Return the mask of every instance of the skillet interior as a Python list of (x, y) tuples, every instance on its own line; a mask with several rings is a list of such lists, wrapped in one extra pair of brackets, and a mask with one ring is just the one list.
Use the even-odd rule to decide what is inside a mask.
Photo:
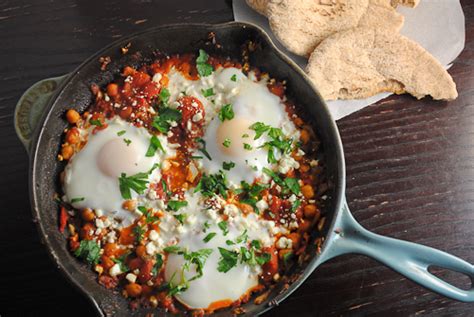
[[(50, 111), (44, 117), (36, 134), (37, 141), (33, 145), (30, 164), (30, 188), (34, 219), (38, 224), (41, 237), (51, 254), (55, 263), (71, 281), (85, 293), (107, 315), (145, 315), (149, 310), (143, 308), (131, 313), (126, 300), (116, 291), (107, 290), (96, 282), (96, 273), (79, 261), (68, 251), (65, 238), (58, 230), (58, 208), (53, 199), (55, 192), (60, 192), (58, 184), (58, 176), (63, 167), (57, 162), (56, 157), (60, 146), (62, 133), (67, 124), (63, 117), (66, 110), (72, 107), (83, 112), (90, 104), (92, 100), (90, 85), (95, 83), (102, 87), (119, 74), (124, 65), (136, 65), (150, 60), (157, 49), (169, 54), (187, 52), (194, 52), (201, 48), (212, 54), (217, 54), (241, 60), (242, 45), (250, 40), (257, 44), (255, 51), (250, 54), (250, 64), (270, 74), (274, 78), (287, 81), (287, 96), (298, 105), (303, 107), (308, 114), (307, 120), (311, 120), (323, 145), (326, 170), (330, 183), (328, 206), (325, 211), (327, 219), (324, 235), (330, 237), (335, 216), (339, 209), (342, 199), (344, 187), (344, 167), (340, 139), (334, 122), (320, 97), (300, 70), (277, 50), (266, 35), (256, 27), (246, 24), (233, 22), (219, 25), (192, 24), (163, 26), (126, 38), (112, 44), (96, 54), (76, 69), (52, 99)], [(297, 287), (313, 270), (318, 264), (318, 257), (314, 256), (305, 267), (296, 269), (302, 275), (286, 292), (277, 296), (277, 302), (283, 299)], [(278, 286), (262, 305), (254, 305), (252, 301), (243, 306), (250, 316), (268, 309), (268, 302), (272, 301), (282, 288)], [(112, 61), (104, 72), (100, 71), (99, 56), (110, 56)], [(129, 42), (133, 44), (127, 55), (122, 55), (119, 50)], [(212, 45), (208, 40), (208, 35), (211, 31), (215, 33), (215, 37), (219, 46)], [(215, 315), (226, 315), (228, 311), (223, 310)], [(310, 254), (315, 254), (313, 249)]]

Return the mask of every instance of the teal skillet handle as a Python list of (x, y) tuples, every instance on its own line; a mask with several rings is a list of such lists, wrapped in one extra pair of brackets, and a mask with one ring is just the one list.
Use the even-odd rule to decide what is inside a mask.
[(474, 302), (474, 289), (462, 290), (431, 274), (427, 269), (432, 265), (467, 275), (473, 282), (474, 278), (474, 266), (463, 260), (447, 253), (433, 248), (405, 241), (382, 236), (371, 232), (362, 227), (354, 218), (349, 210), (346, 201), (344, 204), (336, 222), (334, 238), (330, 240), (326, 250), (322, 255), (324, 262), (339, 255), (351, 253), (366, 255), (380, 262), (415, 282), (433, 291), (452, 299), (464, 302)]
[(18, 137), (28, 152), (29, 153), (32, 136), (47, 106), (50, 99), (54, 94), (60, 85), (68, 75), (64, 75), (58, 77), (50, 78), (39, 81), (26, 90), (17, 103), (14, 115), (14, 126)]

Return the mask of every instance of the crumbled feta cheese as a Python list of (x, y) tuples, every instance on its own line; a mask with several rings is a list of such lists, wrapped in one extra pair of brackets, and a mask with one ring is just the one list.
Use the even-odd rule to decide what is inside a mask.
[(159, 83), (162, 78), (162, 74), (161, 73), (158, 73), (154, 74), (154, 75), (152, 79), (153, 82), (158, 83)]
[(152, 255), (154, 255), (155, 254), (157, 250), (155, 244), (153, 242), (149, 242), (146, 246), (146, 250), (147, 254)]
[(263, 200), (259, 200), (256, 204), (256, 206), (260, 212), (266, 211), (265, 210), (269, 207), (267, 202), (266, 201), (262, 199)]
[(319, 164), (318, 160), (314, 160), (314, 159), (310, 162), (310, 166), (313, 167), (315, 167), (319, 165)]
[(132, 273), (128, 273), (126, 276), (126, 279), (131, 283), (135, 283), (137, 278), (137, 276), (136, 275)]
[(289, 229), (294, 229), (298, 228), (298, 224), (297, 221), (292, 221), (289, 225)]
[(157, 241), (159, 238), (159, 234), (154, 230), (150, 230), (149, 232), (149, 236), (148, 236), (150, 240), (155, 241)]
[(288, 200), (293, 203), (294, 202), (295, 202), (297, 198), (296, 195), (292, 194), (289, 198)]
[(278, 167), (278, 171), (283, 174), (285, 174), (292, 170), (292, 169), (299, 168), (299, 163), (293, 159), (294, 158), (287, 156), (285, 156), (281, 159), (280, 159)]
[(202, 120), (203, 116), (202, 117), (202, 112), (200, 112), (196, 113), (192, 118), (192, 121), (195, 122), (200, 122), (198, 121)]
[(239, 214), (239, 210), (237, 206), (233, 204), (227, 204), (224, 208), (224, 209), (223, 213), (228, 216), (230, 217), (234, 217), (238, 215)]
[(277, 241), (276, 246), (279, 249), (291, 249), (292, 247), (292, 240), (285, 237), (282, 237)]
[(95, 223), (97, 228), (103, 228), (105, 227), (104, 224), (103, 220), (99, 218), (97, 219), (96, 219)]
[(109, 271), (109, 275), (113, 277), (114, 277), (122, 273), (120, 266), (117, 262), (116, 264), (111, 267)]
[(97, 217), (102, 217), (104, 214), (103, 210), (101, 209), (95, 209), (95, 213)]
[(179, 124), (175, 121), (170, 121), (169, 123), (171, 127), (175, 127)]

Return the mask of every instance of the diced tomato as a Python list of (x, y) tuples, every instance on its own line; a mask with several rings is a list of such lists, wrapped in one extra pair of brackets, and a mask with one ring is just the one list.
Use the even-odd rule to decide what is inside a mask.
[(263, 273), (262, 274), (262, 279), (266, 282), (270, 282), (275, 274), (278, 273), (278, 257), (274, 247), (263, 248), (263, 252), (266, 253), (270, 254), (270, 260), (262, 266)]
[(67, 212), (65, 208), (61, 206), (60, 210), (59, 221), (59, 230), (62, 234), (63, 233), (67, 224), (68, 219), (69, 217)]
[(138, 280), (142, 283), (145, 283), (151, 279), (152, 277), (153, 262), (151, 261), (145, 261), (142, 265), (140, 269), (140, 272), (138, 276)]

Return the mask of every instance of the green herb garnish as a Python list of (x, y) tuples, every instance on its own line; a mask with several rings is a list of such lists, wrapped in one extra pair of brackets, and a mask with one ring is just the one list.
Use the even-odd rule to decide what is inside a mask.
[(75, 197), (77, 198), (72, 198), (71, 201), (71, 203), (74, 203), (83, 201), (86, 199), (83, 197)]
[(125, 137), (123, 140), (126, 144), (128, 146), (133, 142), (129, 139), (125, 139)]
[(117, 136), (121, 136), (125, 134), (127, 132), (124, 130), (119, 131), (117, 132)]
[(228, 223), (226, 221), (222, 221), (218, 223), (218, 227), (222, 230), (224, 236), (226, 236), (228, 233), (229, 232), (228, 227)]
[(213, 92), (213, 88), (209, 88), (207, 89), (201, 89), (201, 91), (204, 97), (209, 97), (215, 95), (214, 90)]
[(159, 115), (155, 116), (152, 123), (152, 127), (163, 133), (167, 133), (171, 127), (171, 122), (180, 122), (182, 118), (182, 114), (179, 110), (173, 109), (166, 107), (162, 107), (159, 111)]
[(96, 127), (101, 127), (103, 126), (102, 122), (98, 119), (93, 119), (89, 120), (90, 124), (93, 125), (98, 126)]
[(201, 144), (201, 148), (198, 149), (207, 159), (212, 160), (211, 156), (209, 154), (206, 149), (206, 141), (201, 138), (197, 138), (196, 141)]
[(178, 211), (179, 209), (188, 205), (188, 202), (186, 201), (177, 201), (172, 200), (168, 201), (168, 209), (174, 211)]
[(219, 119), (223, 122), (226, 120), (230, 120), (234, 118), (234, 112), (231, 104), (225, 104), (220, 110), (218, 114)]
[(153, 157), (158, 149), (160, 149), (164, 154), (165, 152), (165, 151), (159, 139), (154, 135), (153, 135), (150, 140), (150, 143), (147, 151), (145, 156), (148, 157)]
[(232, 141), (228, 138), (226, 138), (223, 143), (223, 146), (227, 148), (230, 146), (231, 142)]
[(199, 51), (199, 55), (196, 60), (196, 66), (198, 73), (201, 77), (205, 77), (211, 75), (213, 68), (210, 64), (207, 63), (208, 61), (209, 56), (208, 55), (204, 50), (200, 49)]
[(75, 256), (84, 260), (88, 263), (96, 265), (99, 261), (100, 255), (100, 248), (98, 244), (94, 241), (92, 240), (81, 240), (79, 247), (74, 253)]
[(223, 162), (223, 169), (229, 171), (231, 169), (235, 167), (235, 163), (233, 162)]
[(202, 240), (206, 243), (207, 243), (213, 238), (217, 235), (216, 234), (215, 232), (210, 232), (210, 233), (206, 235), (206, 237)]
[(131, 193), (131, 189), (132, 190), (139, 194), (143, 194), (143, 193), (147, 187), (148, 181), (148, 177), (156, 167), (160, 166), (156, 164), (147, 172), (138, 173), (132, 176), (128, 176), (123, 172), (119, 178), (119, 186), (122, 198), (127, 199), (132, 199)]
[(237, 81), (237, 77), (235, 73), (234, 75), (231, 76), (230, 80), (236, 82)]
[(219, 247), (218, 247), (221, 257), (218, 263), (218, 268), (216, 269), (220, 272), (226, 273), (227, 272), (231, 269), (237, 265), (238, 257), (238, 253), (234, 251), (230, 251), (226, 249)]

